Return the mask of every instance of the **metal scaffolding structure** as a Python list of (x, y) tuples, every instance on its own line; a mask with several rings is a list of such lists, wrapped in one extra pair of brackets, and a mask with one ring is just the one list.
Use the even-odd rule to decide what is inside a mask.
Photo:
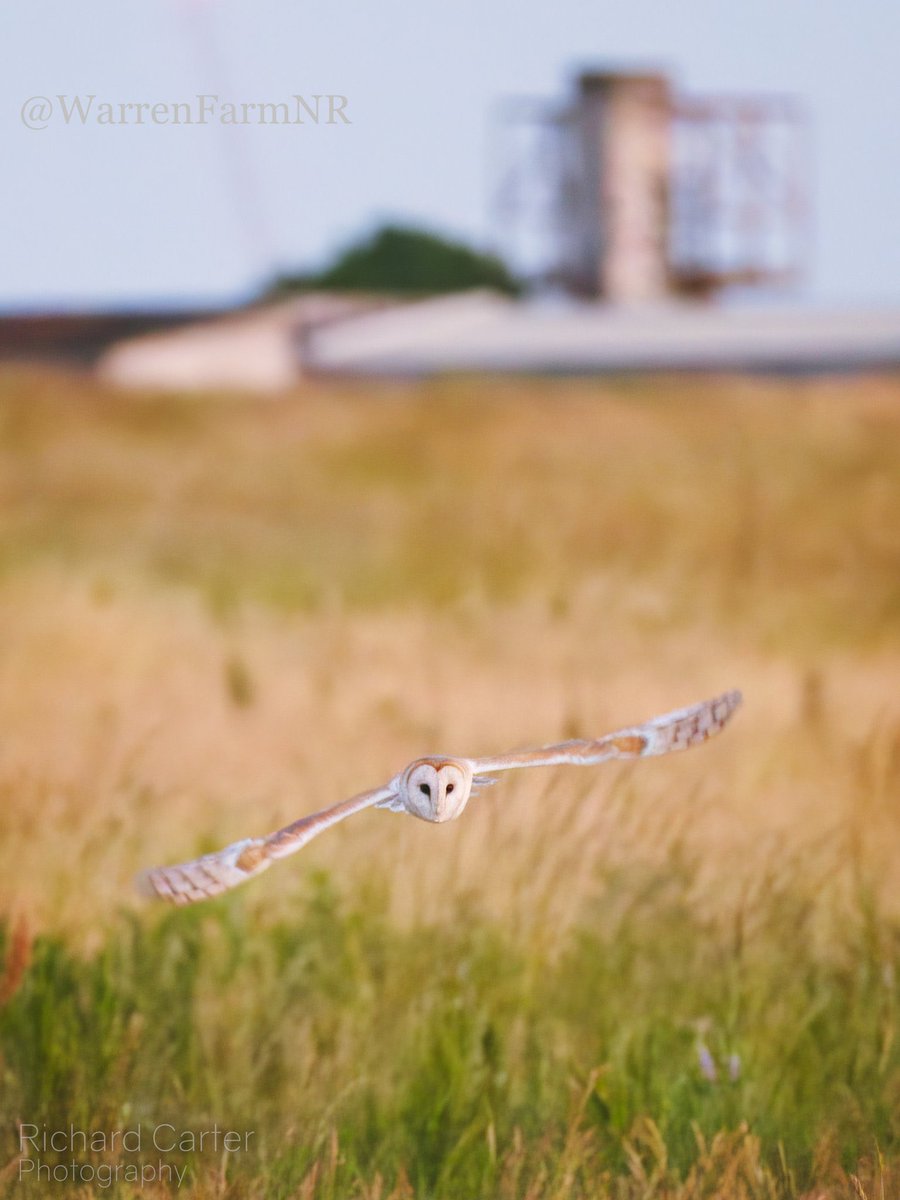
[(798, 102), (779, 96), (680, 96), (663, 74), (592, 73), (580, 76), (574, 101), (563, 106), (539, 100), (507, 101), (498, 109), (492, 158), (495, 180), (493, 221), (497, 248), (532, 283), (557, 286), (572, 294), (624, 302), (674, 295), (708, 296), (730, 285), (782, 285), (801, 278), (808, 258), (809, 194), (808, 122)]

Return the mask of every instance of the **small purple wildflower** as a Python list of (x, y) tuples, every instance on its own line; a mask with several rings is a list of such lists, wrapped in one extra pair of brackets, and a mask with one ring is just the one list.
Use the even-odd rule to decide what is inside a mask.
[(716, 1065), (710, 1050), (702, 1040), (698, 1040), (697, 1047), (698, 1060), (701, 1073), (706, 1080), (712, 1083), (716, 1082), (718, 1075)]

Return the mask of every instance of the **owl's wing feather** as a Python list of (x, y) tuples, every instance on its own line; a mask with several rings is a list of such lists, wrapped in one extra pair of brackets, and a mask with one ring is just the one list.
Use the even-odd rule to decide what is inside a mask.
[(487, 773), (521, 768), (568, 764), (593, 765), (610, 759), (646, 757), (666, 754), (702, 743), (722, 729), (742, 701), (741, 692), (733, 690), (715, 698), (653, 718), (640, 725), (613, 732), (595, 740), (578, 739), (533, 750), (471, 760), (474, 771)]
[(373, 803), (375, 807), (386, 810), (399, 813), (405, 813), (407, 810), (398, 791), (394, 790), (384, 798)]
[(341, 820), (372, 805), (390, 801), (396, 794), (396, 780), (392, 780), (388, 785), (362, 793), (322, 811), (302, 818), (266, 837), (243, 839), (219, 851), (182, 864), (155, 868), (144, 873), (138, 880), (138, 889), (145, 894), (183, 905), (215, 896), (246, 881), (265, 870), (275, 861), (296, 852), (314, 837)]

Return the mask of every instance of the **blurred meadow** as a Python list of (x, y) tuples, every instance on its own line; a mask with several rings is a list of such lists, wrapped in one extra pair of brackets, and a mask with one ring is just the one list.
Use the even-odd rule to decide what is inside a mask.
[[(1, 1187), (23, 1197), (62, 1188), (21, 1176), (16, 1121), (59, 1128), (227, 1128), (254, 1132), (247, 1152), (168, 1155), (187, 1169), (183, 1197), (601, 1200), (884, 1200), (900, 1192), (900, 377), (439, 380), (412, 384), (309, 383), (277, 399), (119, 394), (83, 377), (8, 368), (0, 377), (0, 1020)], [(245, 889), (188, 911), (166, 911), (134, 896), (134, 874), (258, 834), (376, 784), (425, 752), (481, 754), (607, 731), (738, 686), (746, 703), (721, 738), (681, 756), (605, 768), (510, 775), (445, 827), (369, 811), (337, 827)], [(176, 1189), (166, 1181), (104, 1188), (99, 1172), (80, 1195), (165, 1196)], [(97, 1170), (134, 1160), (120, 1150), (87, 1157)]]

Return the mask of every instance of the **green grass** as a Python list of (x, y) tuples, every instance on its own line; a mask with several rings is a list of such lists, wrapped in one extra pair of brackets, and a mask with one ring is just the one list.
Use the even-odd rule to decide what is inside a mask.
[[(221, 1127), (253, 1132), (249, 1149), (230, 1156), (227, 1194), (287, 1198), (317, 1171), (315, 1195), (353, 1196), (380, 1177), (389, 1191), (407, 1178), (416, 1195), (450, 1200), (507, 1194), (669, 1196), (697, 1164), (699, 1140), (748, 1127), (760, 1141), (758, 1168), (748, 1196), (796, 1196), (812, 1182), (825, 1154), (834, 1173), (874, 1154), (897, 1155), (900, 1090), (900, 995), (888, 965), (900, 944), (900, 930), (873, 910), (870, 896), (858, 891), (849, 910), (829, 890), (816, 898), (783, 887), (740, 918), (699, 920), (689, 901), (696, 867), (686, 860), (660, 872), (624, 867), (598, 880), (595, 901), (553, 949), (511, 938), (503, 926), (464, 908), (443, 928), (395, 928), (378, 893), (339, 894), (328, 877), (317, 877), (291, 916), (264, 929), (250, 927), (241, 895), (199, 909), (115, 922), (93, 954), (76, 955), (57, 937), (38, 938), (31, 963), (0, 1015), (5, 1114), (49, 1128), (99, 1130), (172, 1124), (180, 1131)], [(200, 1196), (213, 1184), (222, 1156), (199, 1153), (176, 1156)], [(708, 1179), (711, 1194), (735, 1163), (730, 1153)], [(837, 920), (824, 952), (815, 931), (823, 920)], [(701, 1045), (713, 1057), (716, 1079), (701, 1068)], [(658, 1182), (641, 1192), (638, 1163)], [(8, 1128), (5, 1151), (10, 1160), (18, 1149)]]

